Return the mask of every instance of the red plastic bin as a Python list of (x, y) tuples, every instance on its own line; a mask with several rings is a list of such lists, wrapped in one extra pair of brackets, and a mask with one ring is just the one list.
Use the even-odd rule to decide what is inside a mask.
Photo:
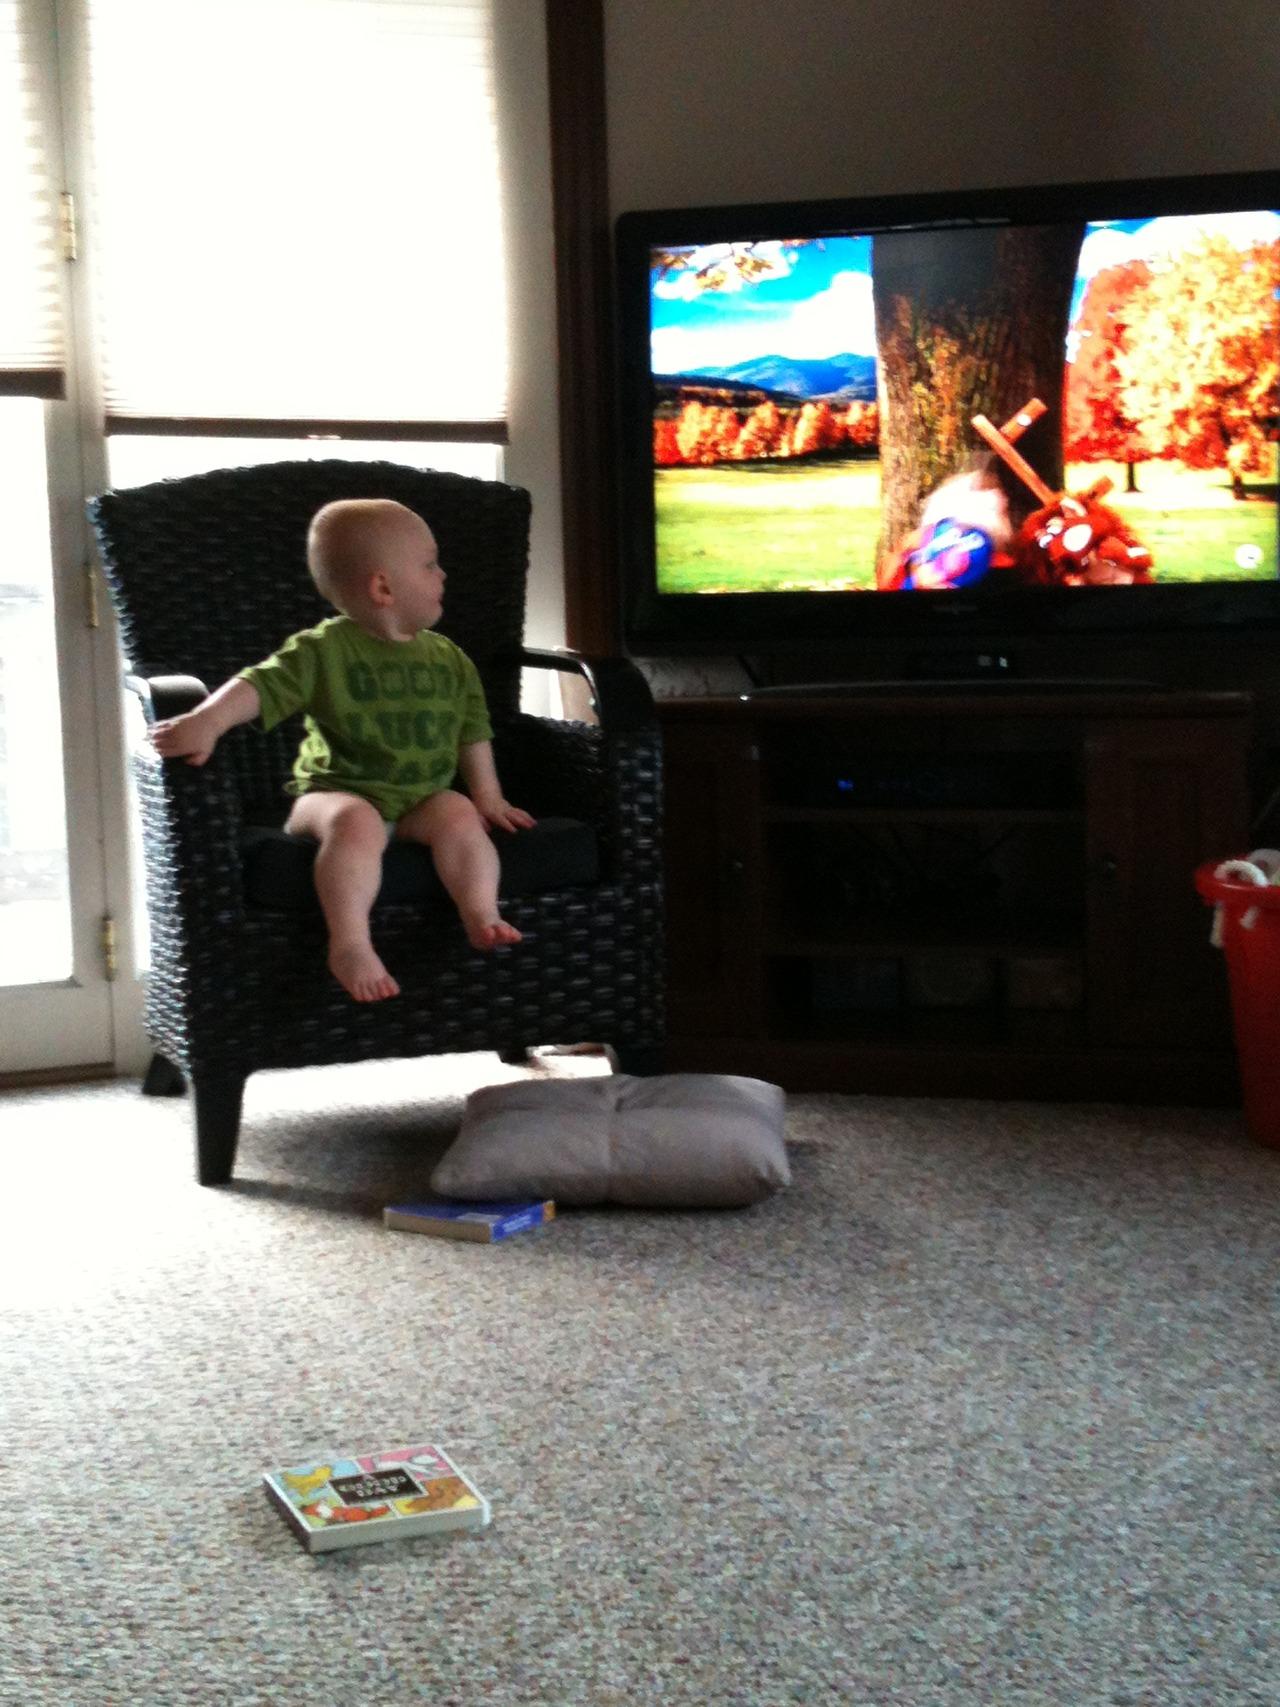
[(1246, 1124), (1252, 1136), (1262, 1143), (1280, 1149), (1280, 886), (1258, 886), (1242, 880), (1218, 878), (1215, 873), (1222, 860), (1198, 866), (1195, 876), (1196, 889), (1208, 903), (1222, 908), (1221, 938), (1226, 961)]

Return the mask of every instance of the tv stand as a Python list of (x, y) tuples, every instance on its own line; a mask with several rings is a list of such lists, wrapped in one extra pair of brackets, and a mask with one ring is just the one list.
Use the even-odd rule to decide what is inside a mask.
[(912, 654), (906, 661), (905, 674), (911, 680), (991, 681), (1008, 679), (1018, 674), (1013, 657), (1001, 650), (984, 650), (971, 653), (958, 653), (949, 651)]
[(1224, 971), (1191, 877), (1199, 861), (1248, 849), (1246, 773), (1252, 703), (1246, 694), (1181, 692), (1073, 681), (1060, 683), (867, 683), (659, 702), (665, 737), (669, 939), (669, 1061), (674, 1070), (743, 1072), (799, 1090), (1230, 1103), (1238, 1095)]
[(816, 700), (880, 695), (907, 696), (1022, 695), (1099, 695), (1161, 692), (1157, 684), (1137, 679), (1035, 678), (997, 675), (946, 679), (915, 679), (858, 680), (817, 683), (778, 684), (753, 688), (742, 697), (753, 701), (780, 698)]

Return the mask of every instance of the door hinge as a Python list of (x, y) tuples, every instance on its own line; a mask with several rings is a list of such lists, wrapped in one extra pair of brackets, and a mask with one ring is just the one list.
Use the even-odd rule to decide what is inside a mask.
[(113, 981), (118, 977), (119, 969), (117, 929), (114, 917), (108, 912), (102, 916), (100, 930), (100, 943), (105, 981)]
[(87, 561), (84, 567), (86, 583), (86, 621), (89, 628), (97, 630), (100, 626), (100, 616), (97, 569), (93, 561)]
[(78, 258), (77, 214), (74, 195), (68, 191), (62, 191), (59, 198), (59, 224), (60, 240), (63, 259), (68, 262), (75, 262)]

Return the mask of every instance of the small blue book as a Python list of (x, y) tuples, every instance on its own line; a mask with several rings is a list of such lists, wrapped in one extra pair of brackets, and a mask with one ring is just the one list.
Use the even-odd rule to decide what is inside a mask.
[(482, 1242), (492, 1242), (545, 1225), (555, 1217), (555, 1203), (551, 1200), (476, 1203), (440, 1200), (385, 1206), (383, 1217), (385, 1227), (393, 1229)]

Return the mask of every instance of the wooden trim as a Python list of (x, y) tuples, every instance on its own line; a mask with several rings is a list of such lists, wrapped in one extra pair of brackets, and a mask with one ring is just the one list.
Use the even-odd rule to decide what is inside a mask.
[(0, 371), (0, 396), (32, 396), (50, 400), (61, 400), (66, 398), (66, 381), (64, 372), (57, 369), (37, 369), (31, 370), (11, 369)]
[(113, 1079), (119, 1076), (112, 1063), (93, 1063), (69, 1067), (53, 1067), (0, 1073), (0, 1091), (18, 1091)]
[(506, 420), (471, 421), (374, 421), (181, 417), (106, 415), (103, 429), (108, 436), (137, 435), (247, 438), (325, 438), (357, 440), (506, 444), (510, 439)]
[(609, 655), (619, 651), (616, 533), (613, 474), (615, 464), (614, 377), (611, 295), (611, 232), (608, 182), (603, 11), (601, 0), (546, 0), (552, 187), (556, 264), (556, 299), (559, 352), (558, 372), (566, 626), (569, 645), (584, 652)]

